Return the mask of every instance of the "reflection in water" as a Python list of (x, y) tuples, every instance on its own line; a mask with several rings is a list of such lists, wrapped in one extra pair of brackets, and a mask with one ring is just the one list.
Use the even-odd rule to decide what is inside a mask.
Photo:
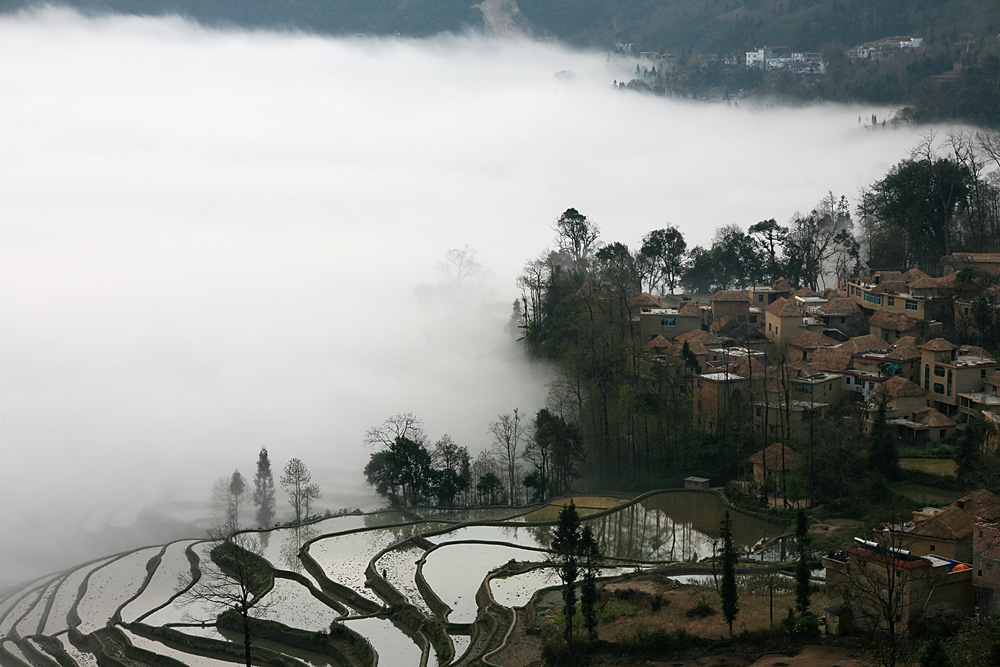
[(310, 524), (306, 524), (287, 529), (285, 538), (281, 544), (280, 553), (280, 561), (284, 569), (299, 573), (304, 569), (299, 556), (300, 550), (304, 544), (319, 536), (318, 528)]
[[(711, 556), (719, 533), (719, 526), (726, 508), (721, 499), (710, 493), (660, 493), (602, 517), (585, 521), (592, 529), (605, 556), (647, 561), (696, 561)], [(741, 514), (738, 521), (733, 521), (733, 535), (736, 546), (742, 550), (748, 550), (764, 539), (778, 535), (782, 531), (767, 522)]]

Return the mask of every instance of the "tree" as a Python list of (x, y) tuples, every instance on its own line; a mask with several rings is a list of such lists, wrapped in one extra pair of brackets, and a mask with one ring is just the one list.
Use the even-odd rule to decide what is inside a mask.
[(303, 462), (297, 458), (292, 458), (288, 463), (280, 480), (281, 487), (289, 496), (289, 501), (295, 513), (295, 523), (298, 524), (308, 517), (312, 501), (320, 496), (319, 486), (311, 482), (311, 473)]
[(496, 421), (490, 422), (488, 432), (493, 435), (496, 448), (507, 467), (507, 480), (508, 502), (513, 505), (517, 503), (518, 496), (517, 481), (517, 464), (518, 458), (521, 454), (520, 448), (522, 443), (528, 436), (527, 427), (523, 416), (516, 407), (512, 413), (506, 413), (499, 415)]
[(410, 412), (400, 412), (389, 417), (380, 425), (367, 430), (362, 443), (368, 446), (376, 446), (391, 447), (397, 438), (403, 437), (422, 444), (426, 439), (423, 420)]
[(275, 503), (275, 496), (274, 481), (268, 454), (266, 447), (262, 447), (259, 453), (254, 481), (253, 499), (257, 509), (256, 519), (259, 526), (268, 527), (272, 525), (274, 519)]
[(730, 638), (733, 634), (733, 623), (739, 610), (738, 605), (738, 594), (735, 571), (738, 557), (733, 539), (730, 513), (726, 511), (721, 525), (720, 536), (722, 546), (721, 551), (721, 583), (720, 592), (723, 614), (728, 624)]
[(876, 410), (869, 439), (869, 466), (872, 471), (880, 475), (887, 481), (898, 479), (901, 473), (895, 435), (889, 428), (886, 417), (886, 401), (884, 397), (877, 400)]
[(481, 501), (485, 501), (487, 505), (495, 505), (499, 503), (504, 485), (498, 476), (492, 472), (487, 472), (480, 477), (476, 487), (477, 492)]
[(804, 510), (799, 509), (796, 519), (796, 529), (795, 533), (798, 558), (795, 574), (796, 584), (796, 608), (800, 615), (809, 612), (811, 586), (810, 579), (812, 564), (812, 560), (810, 552), (811, 541), (808, 531), (808, 521)]
[(589, 525), (585, 525), (582, 530), (579, 541), (580, 562), (582, 571), (583, 579), (581, 590), (581, 602), (582, 612), (589, 639), (593, 642), (597, 637), (596, 629), (598, 620), (596, 605), (598, 597), (596, 583), (601, 558), (598, 544)]
[[(216, 610), (220, 616), (229, 613), (238, 615), (244, 638), (244, 655), (247, 667), (251, 667), (252, 618), (263, 616), (271, 602), (266, 595), (273, 586), (273, 570), (265, 558), (259, 543), (251, 534), (238, 532), (237, 524), (230, 520), (209, 532), (209, 537), (218, 542), (211, 551), (211, 557), (217, 567), (201, 566), (194, 580), (189, 583), (182, 579), (181, 586), (186, 589), (181, 598), (183, 602), (190, 605), (195, 603)], [(199, 619), (204, 622), (216, 619)]]
[(656, 291), (661, 293), (665, 288), (673, 293), (678, 284), (682, 270), (684, 256), (687, 246), (682, 234), (674, 225), (654, 230), (645, 235), (638, 254), (640, 272), (650, 292)]
[(406, 507), (424, 502), (432, 491), (434, 482), (434, 473), (431, 454), (423, 443), (399, 435), (386, 450), (373, 453), (364, 471), (368, 484), (372, 486), (379, 495), (389, 500), (393, 506)]
[(235, 469), (230, 479), (229, 492), (232, 502), (230, 511), (232, 515), (238, 519), (239, 514), (242, 504), (245, 490), (247, 486), (245, 479), (238, 470)]
[(446, 434), (435, 444), (432, 453), (432, 464), (434, 468), (434, 477), (433, 490), (439, 504), (445, 506), (455, 504), (455, 498), (469, 487), (471, 475), (471, 457), (467, 448), (458, 445)]
[(774, 218), (761, 221), (749, 227), (748, 232), (767, 259), (766, 264), (767, 269), (764, 275), (765, 280), (776, 281), (784, 272), (783, 266), (779, 258), (779, 249), (784, 245), (788, 232), (788, 228), (779, 225)]
[(557, 242), (559, 249), (567, 253), (572, 260), (575, 267), (579, 267), (589, 258), (594, 245), (599, 235), (599, 227), (574, 208), (567, 208), (556, 222)]
[(579, 571), (579, 543), (580, 539), (579, 530), (580, 523), (578, 514), (572, 499), (559, 513), (558, 521), (551, 545), (554, 559), (558, 569), (558, 574), (563, 584), (563, 595), (565, 622), (565, 630), (564, 635), (568, 645), (572, 645), (573, 637), (573, 619), (576, 607), (576, 592), (574, 587)]
[(784, 238), (786, 276), (794, 284), (802, 284), (816, 291), (824, 276), (828, 274), (830, 260), (836, 258), (838, 266), (847, 274), (860, 257), (859, 245), (852, 235), (853, 224), (847, 199), (843, 196), (837, 197), (830, 191), (807, 216), (796, 216)]

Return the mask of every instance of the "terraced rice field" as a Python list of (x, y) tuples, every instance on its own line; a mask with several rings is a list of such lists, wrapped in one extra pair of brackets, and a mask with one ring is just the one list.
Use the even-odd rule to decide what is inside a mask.
[[(463, 665), (499, 647), (504, 638), (480, 632), (495, 611), (480, 606), (477, 593), (490, 573), (511, 561), (546, 564), (552, 526), (536, 523), (558, 512), (558, 508), (539, 510), (519, 517), (515, 509), (428, 511), (426, 518), (411, 513), (389, 512), (337, 517), (302, 526), (250, 532), (238, 541), (260, 558), (250, 561), (266, 582), (245, 592), (255, 622), (267, 622), (276, 634), (253, 650), (279, 651), (299, 665), (373, 664), (376, 657), (380, 666)], [(241, 630), (217, 626), (218, 615), (240, 595), (232, 564), (221, 568), (211, 557), (217, 541), (186, 540), (112, 556), (31, 582), (0, 596), (0, 666), (33, 667), (32, 656), (43, 655), (53, 664), (97, 667), (99, 651), (134, 665), (148, 664), (147, 651), (190, 665), (214, 667), (242, 662)], [(609, 573), (628, 571), (643, 563), (698, 558), (710, 539), (695, 522), (670, 513), (678, 499), (653, 496), (636, 503), (594, 499), (586, 516), (607, 555), (633, 560), (613, 563)], [(506, 607), (525, 606), (539, 590), (558, 584), (550, 566), (510, 576), (492, 577), (483, 595)], [(765, 536), (760, 530), (743, 537), (744, 548)], [(443, 632), (448, 622), (457, 624), (449, 636)], [(508, 621), (493, 617), (493, 627)]]

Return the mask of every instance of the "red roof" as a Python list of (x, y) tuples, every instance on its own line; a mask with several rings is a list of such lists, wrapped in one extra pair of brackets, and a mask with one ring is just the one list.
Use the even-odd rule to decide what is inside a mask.
[(923, 350), (932, 351), (936, 352), (941, 351), (949, 351), (957, 349), (957, 346), (943, 338), (939, 337), (928, 341), (919, 347)]
[(750, 456), (748, 460), (752, 464), (760, 466), (772, 471), (788, 471), (797, 469), (801, 466), (802, 456), (790, 448), (785, 446), (781, 443), (772, 443), (772, 444)]

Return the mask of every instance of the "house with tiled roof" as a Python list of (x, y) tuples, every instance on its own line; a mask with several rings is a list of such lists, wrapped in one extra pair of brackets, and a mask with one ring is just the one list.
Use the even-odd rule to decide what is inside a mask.
[(828, 300), (812, 312), (822, 319), (827, 329), (836, 329), (846, 332), (852, 328), (851, 323), (864, 314), (862, 310), (851, 298), (839, 296)]
[(784, 348), (790, 339), (807, 330), (822, 332), (824, 326), (822, 320), (812, 315), (796, 302), (782, 297), (775, 301), (765, 309), (765, 322), (764, 333), (767, 338), (780, 348)]
[(679, 335), (698, 329), (702, 326), (703, 318), (701, 309), (690, 302), (685, 302), (677, 308), (661, 308), (643, 306), (638, 309), (638, 315), (633, 315), (633, 321), (638, 321), (639, 334), (642, 340), (651, 340), (659, 335), (669, 338), (675, 338)]
[(832, 347), (840, 344), (836, 340), (818, 331), (804, 331), (789, 340), (789, 358), (801, 356), (803, 360), (811, 360), (817, 350), (823, 347)]
[(913, 552), (922, 554), (927, 553), (968, 563), (973, 563), (973, 532), (976, 524), (979, 520), (976, 516), (954, 505), (945, 508), (925, 519), (914, 524), (908, 533), (908, 548)]
[(917, 444), (943, 441), (953, 437), (957, 429), (957, 423), (936, 409), (929, 406), (925, 406), (915, 410), (904, 416), (898, 416), (886, 420), (898, 438), (908, 444)]
[(749, 392), (749, 378), (726, 371), (709, 371), (699, 374), (695, 374), (693, 378), (692, 401), (692, 420), (695, 427), (711, 433), (723, 432), (726, 427), (726, 420), (733, 417), (729, 412), (731, 402), (737, 392)]
[(799, 453), (779, 442), (775, 442), (756, 452), (748, 458), (748, 463), (753, 467), (753, 477), (756, 482), (761, 483), (770, 475), (791, 472), (801, 468), (804, 459)]
[(942, 320), (950, 315), (954, 298), (954, 286), (951, 280), (931, 277), (923, 271), (911, 269), (904, 274), (898, 271), (880, 271), (870, 276), (863, 276), (851, 279), (847, 285), (848, 296), (869, 314), (882, 310), (904, 314), (917, 320)]
[[(958, 415), (959, 422), (967, 419), (976, 394), (984, 394), (986, 378), (1000, 366), (996, 360), (962, 349), (943, 338), (935, 338), (921, 345), (921, 386), (928, 391), (928, 404), (950, 416)], [(963, 395), (969, 399), (966, 403), (967, 410), (960, 410)]]
[(963, 268), (970, 267), (977, 271), (991, 275), (1000, 275), (1000, 253), (983, 253), (960, 252), (953, 253), (942, 258), (942, 266), (946, 272), (961, 271)]
[(779, 298), (791, 298), (793, 290), (786, 280), (783, 277), (776, 280), (769, 285), (750, 285), (748, 288), (748, 295), (751, 305), (763, 310), (764, 309)]
[[(902, 313), (884, 310), (874, 312), (869, 319), (870, 333), (888, 341), (895, 341), (908, 336), (919, 338), (923, 333), (918, 320)], [(927, 326), (929, 334), (940, 333), (941, 323), (936, 323), (935, 331), (931, 331)]]
[(737, 323), (744, 323), (748, 321), (750, 299), (746, 291), (734, 290), (723, 290), (712, 294), (709, 298), (712, 320), (716, 320), (726, 316), (733, 318)]

